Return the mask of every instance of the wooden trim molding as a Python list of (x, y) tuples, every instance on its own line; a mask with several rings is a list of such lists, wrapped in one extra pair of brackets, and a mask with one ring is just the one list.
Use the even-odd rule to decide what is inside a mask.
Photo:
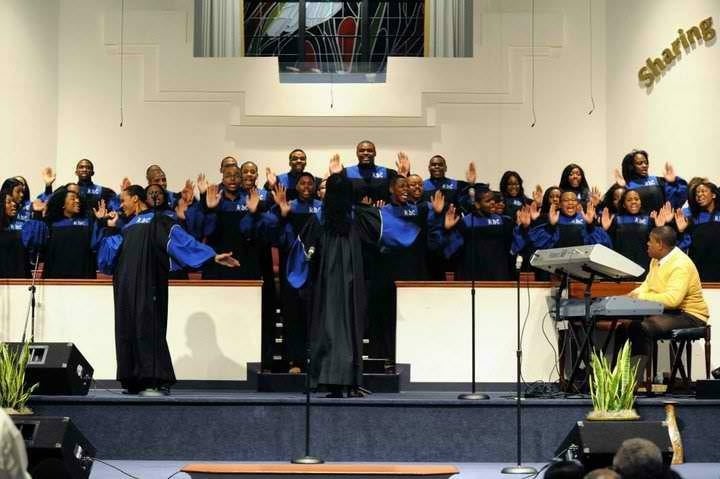
[(460, 473), (456, 467), (449, 465), (407, 465), (385, 464), (345, 464), (339, 463), (304, 465), (298, 464), (259, 463), (255, 464), (242, 463), (244, 464), (189, 464), (182, 467), (181, 471), (187, 473), (224, 474), (272, 475), (367, 475), (380, 476), (384, 475), (399, 476), (449, 476)]

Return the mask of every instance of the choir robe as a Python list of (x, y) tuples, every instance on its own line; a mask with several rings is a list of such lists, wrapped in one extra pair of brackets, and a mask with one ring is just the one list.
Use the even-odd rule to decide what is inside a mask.
[(446, 257), (458, 256), (455, 276), (455, 280), (471, 280), (474, 275), (474, 280), (492, 281), (513, 279), (513, 258), (514, 222), (508, 217), (495, 214), (483, 215), (475, 213), (464, 215), (457, 225), (446, 236), (446, 243), (443, 250)]
[(169, 215), (147, 210), (129, 219), (119, 232), (107, 231), (101, 242), (98, 254), (98, 266), (103, 273), (113, 274), (113, 285), (115, 312), (115, 335), (117, 366), (117, 378), (125, 388), (136, 389), (158, 386), (168, 386), (176, 382), (166, 337), (168, 314), (168, 276), (170, 272), (185, 268), (196, 269), (214, 259), (215, 251), (191, 237)]
[[(293, 171), (289, 171), (289, 172), (277, 175), (277, 184), (282, 185), (286, 190), (286, 196), (288, 200), (296, 200), (298, 196), (296, 188), (297, 182), (302, 173), (297, 173)], [(317, 191), (320, 181), (318, 177), (314, 179), (315, 186)], [(272, 190), (267, 182), (263, 188), (269, 192)]]
[(637, 191), (640, 197), (642, 207), (641, 212), (647, 214), (658, 210), (663, 206), (665, 202), (670, 202), (673, 208), (681, 208), (687, 199), (688, 193), (687, 182), (683, 179), (679, 177), (672, 183), (667, 182), (664, 178), (655, 176), (647, 176), (643, 177), (635, 176), (627, 184), (627, 189)]
[(503, 215), (507, 216), (514, 220), (515, 220), (517, 211), (523, 207), (523, 206), (528, 205), (533, 201), (525, 196), (520, 197), (520, 196), (515, 197), (507, 196), (503, 194), (503, 200), (505, 204), (505, 209)]
[(344, 169), (344, 173), (351, 182), (355, 201), (359, 203), (365, 196), (369, 197), (373, 203), (381, 200), (387, 203), (390, 201), (389, 185), (392, 178), (398, 176), (395, 170), (376, 165), (368, 166), (355, 165)]
[(601, 244), (608, 247), (612, 247), (611, 241), (604, 229), (593, 224), (587, 225), (581, 213), (571, 216), (564, 215), (561, 211), (557, 225), (544, 224), (540, 224), (530, 229), (525, 233), (524, 230), (516, 230), (516, 233), (527, 234), (527, 238), (535, 249), (545, 249), (566, 247), (584, 245)]
[(395, 281), (421, 281), (430, 279), (426, 260), (429, 251), (438, 251), (442, 243), (442, 216), (435, 215), (427, 201), (417, 204), (407, 203), (402, 205), (392, 204), (384, 206), (381, 210), (384, 226), (396, 223), (414, 227), (407, 231), (419, 231), (412, 244), (380, 245), (379, 261), (371, 266), (377, 271), (373, 281), (369, 286), (369, 291), (372, 298), (368, 312), (369, 320), (367, 334), (369, 341), (367, 352), (371, 357), (395, 360), (397, 293)]
[(615, 250), (619, 253), (642, 267), (647, 271), (650, 263), (650, 259), (647, 252), (647, 243), (650, 231), (654, 228), (654, 222), (648, 215), (642, 214), (633, 215), (629, 214), (619, 214), (614, 217), (611, 227), (608, 232)]
[(32, 263), (36, 260), (38, 249), (42, 244), (47, 233), (47, 229), (43, 221), (31, 220), (24, 221), (11, 221), (9, 225), (0, 232), (0, 278), (32, 278)]
[(67, 278), (71, 279), (96, 278), (96, 251), (102, 233), (102, 229), (97, 222), (85, 217), (76, 218), (65, 218), (49, 225), (49, 235), (44, 245), (45, 257), (43, 273), (43, 278)]
[(310, 376), (312, 384), (349, 385), (360, 386), (362, 371), (362, 341), (367, 319), (368, 298), (364, 276), (361, 244), (380, 245), (391, 248), (408, 247), (414, 243), (420, 233), (420, 228), (411, 222), (403, 221), (375, 208), (359, 205), (355, 208), (353, 224), (347, 236), (334, 234), (324, 228), (321, 221), (311, 216), (292, 245), (288, 259), (287, 274), (289, 283), (296, 288), (309, 287), (312, 298), (310, 335), (311, 343), (311, 363)]
[(720, 282), (720, 249), (717, 244), (720, 233), (720, 211), (711, 212), (705, 211), (689, 219), (688, 226), (681, 237), (678, 246), (687, 252), (696, 265), (702, 282)]
[(287, 261), (290, 248), (300, 232), (312, 216), (318, 221), (322, 221), (322, 201), (315, 199), (308, 201), (295, 200), (290, 201), (290, 212), (287, 218), (281, 217), (277, 207), (273, 207), (271, 211), (277, 216), (280, 224), (279, 236), (276, 241), (279, 251), (280, 302), (285, 324), (285, 337), (286, 355), (290, 363), (294, 366), (303, 367), (306, 351), (306, 331), (310, 312), (311, 298), (307, 288), (295, 288), (288, 282), (287, 273)]
[(203, 213), (203, 225), (202, 230), (207, 238), (207, 243), (215, 250), (219, 252), (232, 252), (234, 257), (240, 262), (240, 267), (231, 269), (214, 264), (207, 264), (203, 269), (203, 279), (251, 279), (258, 280), (262, 278), (268, 264), (272, 267), (269, 244), (262, 235), (267, 221), (267, 210), (268, 192), (259, 188), (260, 202), (256, 213), (250, 213), (246, 205), (248, 194), (245, 190), (239, 190), (236, 199), (232, 200), (223, 195), (218, 206)]
[(82, 181), (78, 183), (80, 191), (80, 197), (82, 205), (82, 209), (89, 218), (93, 219), (93, 209), (97, 208), (101, 200), (105, 200), (106, 208), (111, 211), (116, 211), (120, 209), (120, 197), (111, 189), (95, 184), (91, 181)]
[[(469, 194), (469, 188), (474, 185), (476, 191), (489, 188), (489, 185), (484, 183), (477, 183), (473, 185), (466, 182), (444, 177), (438, 179), (430, 178), (423, 181), (423, 201), (430, 202), (436, 191), (441, 191), (445, 200), (445, 208), (447, 209), (451, 203), (462, 211), (469, 211), (471, 208), (471, 202)], [(455, 270), (456, 266), (455, 262), (446, 258), (441, 251), (428, 252), (427, 261), (429, 273), (429, 279), (443, 282), (446, 278), (446, 272)]]

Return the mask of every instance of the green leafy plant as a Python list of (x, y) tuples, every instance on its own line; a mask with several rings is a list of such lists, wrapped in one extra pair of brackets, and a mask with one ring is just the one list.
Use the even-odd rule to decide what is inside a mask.
[(603, 413), (632, 410), (635, 399), (637, 364), (635, 367), (631, 366), (630, 353), (631, 349), (630, 342), (626, 341), (620, 352), (614, 368), (610, 368), (610, 363), (602, 352), (593, 351), (591, 358), (592, 374), (590, 385), (590, 391), (595, 413)]
[(25, 372), (27, 363), (29, 359), (29, 347), (28, 342), (24, 344), (22, 349), (13, 351), (6, 343), (0, 343), (0, 407), (13, 409), (19, 412), (26, 410), (25, 406), (33, 391), (38, 387), (37, 383), (31, 386), (27, 387), (25, 383)]

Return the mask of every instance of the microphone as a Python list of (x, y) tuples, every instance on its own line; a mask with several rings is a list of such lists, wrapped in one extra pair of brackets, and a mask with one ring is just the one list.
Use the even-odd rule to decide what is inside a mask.
[(516, 257), (515, 266), (516, 271), (520, 271), (524, 258), (520, 255), (519, 255)]
[(312, 258), (315, 252), (315, 247), (313, 246), (311, 246), (305, 254), (305, 257), (307, 261), (310, 261)]

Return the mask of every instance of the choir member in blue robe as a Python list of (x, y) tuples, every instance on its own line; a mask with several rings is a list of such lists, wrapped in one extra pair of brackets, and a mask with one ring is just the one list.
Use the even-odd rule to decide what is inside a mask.
[(416, 204), (424, 200), (424, 186), (422, 178), (416, 174), (410, 174), (407, 178), (408, 182), (409, 194), (409, 202)]
[(177, 204), (180, 194), (167, 189), (167, 178), (165, 173), (159, 165), (150, 165), (146, 170), (146, 177), (148, 186), (155, 185), (160, 186), (164, 192), (164, 195), (167, 209), (174, 209)]
[(421, 281), (429, 279), (428, 267), (425, 260), (431, 251), (439, 251), (442, 244), (442, 212), (444, 208), (444, 197), (438, 190), (433, 197), (433, 203), (425, 202), (414, 204), (409, 202), (409, 191), (407, 178), (398, 175), (390, 183), (391, 202), (381, 208), (381, 217), (390, 224), (395, 223), (407, 224), (409, 232), (419, 231), (411, 244), (383, 245), (379, 250), (379, 261), (372, 265), (375, 271), (372, 300), (369, 310), (368, 338), (370, 342), (367, 351), (371, 357), (389, 359), (391, 363), (395, 361), (395, 354), (397, 295), (395, 281)]
[(83, 208), (88, 216), (92, 216), (93, 209), (97, 209), (101, 200), (105, 201), (107, 208), (113, 211), (119, 209), (119, 197), (112, 189), (93, 183), (92, 178), (95, 175), (93, 163), (87, 159), (82, 159), (77, 163), (75, 173), (78, 179), (77, 183), (80, 188), (81, 199), (83, 202)]
[(466, 177), (467, 182), (446, 177), (447, 167), (445, 158), (440, 155), (435, 155), (430, 160), (428, 166), (429, 178), (425, 180), (423, 184), (424, 196), (425, 201), (430, 201), (436, 191), (441, 191), (445, 199), (446, 209), (451, 203), (463, 211), (468, 211), (472, 205), (469, 194), (469, 188), (474, 186), (476, 190), (482, 189), (486, 189), (490, 186), (485, 183), (476, 183), (476, 170), (473, 161), (469, 164)]
[[(91, 217), (83, 212), (79, 194), (69, 190), (66, 185), (57, 189), (48, 200), (45, 220), (48, 226), (48, 236), (44, 245), (44, 261), (43, 278), (90, 279), (95, 278), (97, 266), (96, 253), (102, 229), (96, 220), (95, 214)], [(104, 217), (106, 213), (101, 202), (97, 215)]]
[(203, 229), (207, 236), (207, 243), (217, 251), (231, 251), (240, 264), (240, 268), (230, 269), (222, 268), (216, 265), (207, 264), (203, 270), (203, 279), (262, 279), (261, 258), (265, 244), (261, 239), (258, 228), (268, 207), (269, 195), (265, 190), (255, 188), (252, 176), (243, 175), (239, 167), (231, 165), (223, 168), (223, 179), (221, 189), (216, 185), (209, 185), (205, 201), (205, 208), (203, 222)]
[(351, 182), (354, 196), (356, 203), (360, 203), (365, 198), (369, 198), (372, 204), (381, 201), (386, 203), (390, 201), (389, 187), (391, 179), (399, 174), (396, 170), (377, 165), (375, 164), (376, 152), (376, 147), (371, 141), (363, 140), (356, 146), (357, 165), (345, 168), (344, 173)]
[(32, 209), (30, 197), (25, 195), (27, 191), (29, 195), (29, 191), (26, 185), (16, 177), (5, 179), (2, 185), (1, 190), (10, 195), (12, 199), (16, 204), (17, 212), (13, 221), (20, 224), (32, 218)]
[(452, 228), (447, 236), (444, 248), (444, 254), (448, 257), (457, 256), (455, 275), (455, 280), (469, 280), (496, 281), (513, 280), (513, 273), (514, 258), (511, 251), (514, 237), (515, 221), (506, 216), (502, 216), (494, 213), (495, 208), (494, 193), (489, 189), (479, 191), (476, 197), (475, 209), (470, 213), (455, 217), (453, 207), (447, 211), (452, 211), (445, 223), (445, 229)]
[(716, 185), (711, 182), (703, 182), (696, 186), (690, 195), (689, 202), (691, 216), (687, 220), (680, 211), (676, 210), (675, 221), (677, 229), (682, 235), (679, 247), (687, 251), (690, 257), (695, 263), (699, 273), (701, 281), (708, 282), (720, 282), (720, 248), (717, 241), (720, 237), (720, 208), (718, 202), (719, 193)]
[(42, 221), (32, 219), (25, 221), (17, 221), (18, 207), (13, 195), (12, 187), (8, 189), (0, 189), (0, 196), (3, 200), (3, 209), (0, 218), (0, 278), (27, 278), (32, 277), (32, 268), (37, 265), (39, 249), (47, 233), (45, 225)]
[(547, 218), (547, 223), (537, 225), (531, 228), (529, 215), (521, 223), (516, 231), (516, 244), (522, 244), (527, 238), (535, 249), (545, 249), (594, 244), (601, 244), (608, 247), (612, 247), (610, 239), (602, 227), (596, 226), (595, 209), (591, 201), (585, 211), (578, 204), (574, 191), (565, 191), (561, 193), (559, 209), (551, 205)]
[(507, 171), (502, 174), (499, 187), (505, 207), (502, 213), (511, 218), (515, 218), (517, 211), (524, 206), (530, 204), (532, 200), (525, 196), (523, 181), (519, 173), (512, 171)]
[(562, 172), (559, 184), (560, 189), (564, 191), (571, 191), (575, 192), (578, 201), (584, 208), (590, 199), (591, 192), (583, 169), (578, 165), (573, 163), (566, 166)]
[(306, 331), (310, 312), (311, 298), (307, 288), (295, 288), (288, 282), (287, 273), (287, 261), (290, 248), (297, 237), (310, 219), (322, 222), (322, 201), (315, 197), (315, 177), (309, 173), (302, 173), (297, 177), (295, 199), (288, 201), (289, 196), (282, 184), (276, 185), (276, 191), (272, 193), (277, 203), (271, 210), (278, 218), (280, 225), (280, 233), (277, 242), (279, 247), (280, 297), (286, 333), (285, 337), (286, 353), (289, 363), (290, 372), (294, 373), (301, 372), (304, 368), (306, 349)]
[(361, 243), (381, 244), (389, 247), (410, 246), (421, 232), (418, 227), (370, 206), (356, 205), (350, 180), (344, 175), (339, 160), (330, 164), (332, 175), (328, 178), (321, 221), (312, 215), (294, 242), (288, 260), (288, 282), (296, 288), (309, 287), (312, 292), (310, 379), (313, 385), (328, 385), (332, 396), (340, 397), (345, 387), (351, 395), (361, 385), (362, 365), (362, 340), (367, 320), (368, 297), (364, 277)]
[[(656, 226), (663, 226), (666, 221), (656, 222), (659, 212), (643, 213), (640, 195), (636, 190), (625, 190), (619, 201), (619, 206), (617, 214), (611, 214), (609, 209), (602, 210), (601, 225), (610, 237), (615, 251), (641, 266), (647, 271), (650, 261), (647, 251), (647, 243), (651, 230)], [(669, 204), (666, 209), (670, 209)]]
[(147, 207), (145, 190), (140, 185), (132, 185), (123, 191), (121, 207), (128, 220), (118, 232), (116, 228), (118, 213), (112, 212), (107, 223), (108, 230), (102, 240), (98, 256), (99, 267), (102, 272), (113, 275), (113, 283), (115, 314), (115, 333), (117, 368), (117, 378), (128, 393), (153, 392), (169, 393), (169, 387), (176, 382), (166, 338), (168, 307), (168, 272), (184, 268), (196, 269), (210, 261), (228, 267), (237, 267), (238, 263), (230, 253), (216, 254), (212, 248), (197, 241), (185, 232), (171, 216), (153, 210)]
[[(295, 149), (290, 152), (288, 161), (290, 169), (287, 173), (276, 175), (270, 168), (266, 168), (267, 181), (264, 186), (264, 189), (270, 192), (274, 189), (277, 184), (281, 185), (285, 190), (289, 200), (293, 200), (297, 198), (297, 192), (296, 185), (301, 175), (310, 173), (305, 173), (305, 169), (307, 165), (307, 154), (301, 149)], [(317, 187), (317, 179), (313, 178)]]
[(625, 187), (615, 182), (606, 192), (597, 208), (600, 216), (606, 208), (610, 214), (617, 214), (621, 198), (625, 191)]
[(675, 174), (674, 169), (669, 163), (665, 164), (663, 177), (648, 175), (649, 165), (648, 152), (641, 150), (634, 150), (623, 157), (621, 177), (616, 170), (616, 181), (620, 184), (624, 183), (627, 189), (634, 189), (639, 192), (644, 214), (659, 210), (666, 202), (670, 202), (673, 208), (681, 208), (688, 198), (687, 182)]

